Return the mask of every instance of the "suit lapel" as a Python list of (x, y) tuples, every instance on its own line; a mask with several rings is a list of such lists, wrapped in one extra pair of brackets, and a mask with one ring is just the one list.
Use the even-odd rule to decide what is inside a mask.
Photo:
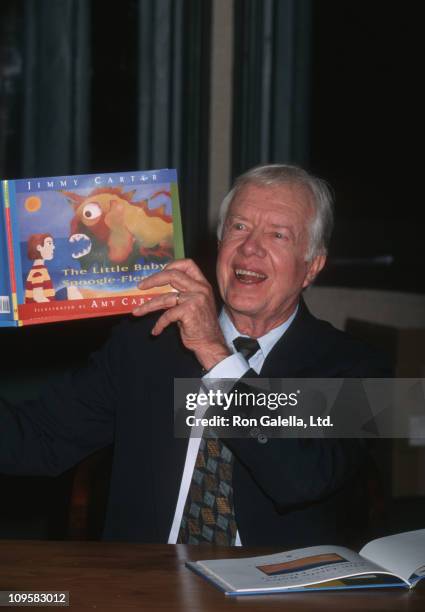
[(297, 314), (291, 325), (269, 353), (263, 365), (260, 376), (272, 378), (282, 378), (294, 376), (298, 376), (310, 365), (317, 359), (317, 348), (311, 339), (314, 337), (313, 330), (316, 324), (315, 318), (311, 315), (306, 306), (303, 299), (301, 298)]

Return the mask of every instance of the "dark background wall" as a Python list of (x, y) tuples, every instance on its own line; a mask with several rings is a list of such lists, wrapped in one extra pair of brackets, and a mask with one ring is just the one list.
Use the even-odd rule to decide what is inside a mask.
[[(336, 229), (331, 250), (333, 257), (327, 273), (321, 279), (321, 283), (416, 292), (425, 292), (425, 276), (420, 272), (424, 256), (422, 235), (425, 222), (424, 200), (420, 184), (422, 172), (423, 97), (420, 92), (422, 61), (419, 5), (413, 2), (401, 3), (320, 0), (313, 5), (311, 129), (310, 134), (310, 164), (313, 171), (326, 178), (334, 188), (336, 196)], [(380, 263), (371, 259), (385, 257)], [(361, 265), (362, 258), (369, 261)]]

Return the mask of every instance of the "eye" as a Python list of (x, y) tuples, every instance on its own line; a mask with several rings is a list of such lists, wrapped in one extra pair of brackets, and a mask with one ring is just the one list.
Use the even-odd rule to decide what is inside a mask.
[(290, 235), (288, 232), (284, 231), (274, 231), (272, 234), (273, 239), (275, 239), (279, 241), (288, 242), (290, 239)]
[(82, 214), (83, 218), (90, 220), (94, 219), (102, 215), (102, 211), (98, 204), (94, 203), (88, 203), (83, 207)]
[(242, 223), (238, 222), (233, 225), (234, 229), (239, 230), (241, 230), (245, 228), (245, 225)]
[(285, 241), (289, 240), (288, 239), (288, 235), (286, 233), (277, 231), (275, 232), (273, 232), (273, 237), (278, 240)]

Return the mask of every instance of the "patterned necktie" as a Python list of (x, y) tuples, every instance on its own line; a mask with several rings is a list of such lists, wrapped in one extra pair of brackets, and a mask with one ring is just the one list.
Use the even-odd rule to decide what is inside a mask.
[[(237, 529), (234, 514), (232, 477), (233, 465), (233, 454), (217, 437), (211, 429), (206, 429), (201, 441), (187, 498), (177, 541), (179, 543), (198, 544), (202, 542), (220, 545), (234, 545)], [(258, 351), (260, 347), (257, 340), (245, 337), (239, 337), (234, 340), (234, 344), (237, 351), (242, 353), (247, 360)]]
[(229, 546), (235, 543), (237, 529), (234, 515), (232, 477), (233, 457), (231, 452), (217, 437), (212, 430), (206, 430), (201, 441), (187, 498), (178, 537), (177, 543), (195, 544), (206, 543)]

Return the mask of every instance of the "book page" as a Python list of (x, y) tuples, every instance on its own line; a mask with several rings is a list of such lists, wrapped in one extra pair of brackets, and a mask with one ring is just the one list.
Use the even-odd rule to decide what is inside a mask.
[(362, 556), (384, 567), (390, 571), (399, 575), (406, 580), (417, 580), (414, 575), (418, 577), (425, 576), (425, 529), (402, 533), (385, 537), (374, 540), (364, 546), (360, 552)]
[(387, 573), (383, 568), (344, 547), (332, 546), (317, 546), (270, 555), (240, 559), (213, 560), (199, 561), (196, 565), (201, 569), (205, 570), (210, 577), (218, 579), (231, 591), (242, 591), (246, 592), (255, 591), (277, 590), (301, 587), (318, 583), (355, 575), (367, 575), (379, 573)]

